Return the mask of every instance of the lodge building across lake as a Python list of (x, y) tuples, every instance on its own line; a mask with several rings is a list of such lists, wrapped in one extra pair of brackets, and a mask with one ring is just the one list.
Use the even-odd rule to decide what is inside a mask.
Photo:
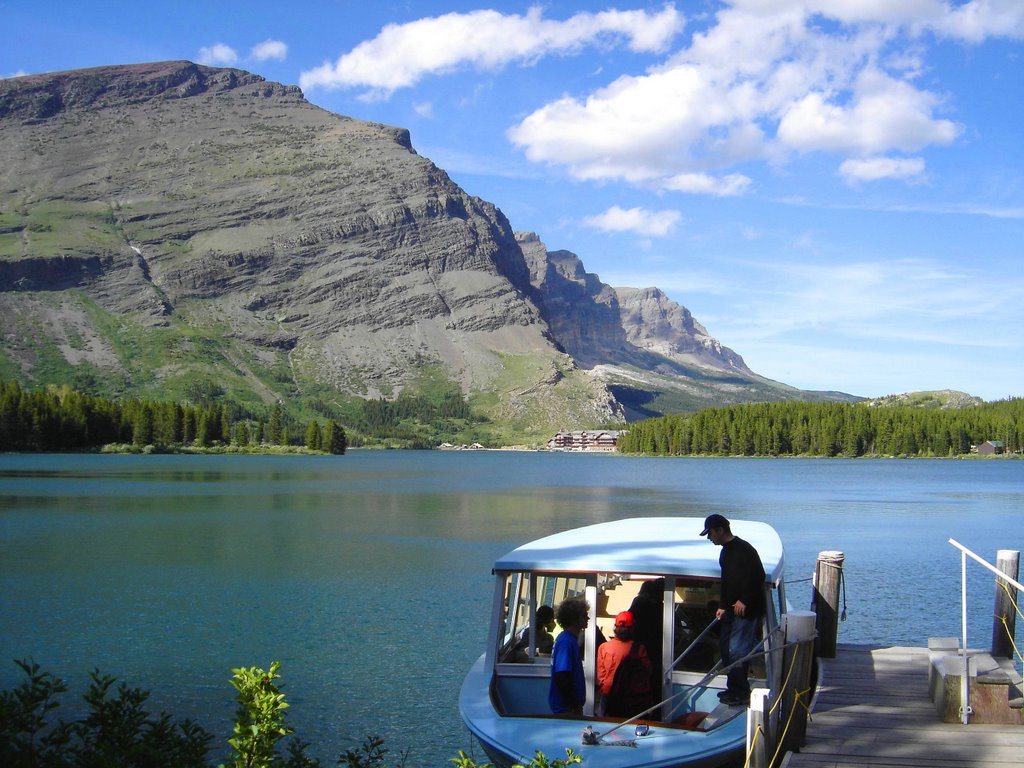
[(559, 432), (547, 442), (548, 450), (559, 451), (613, 452), (617, 450), (618, 439), (627, 430), (579, 430), (567, 432)]

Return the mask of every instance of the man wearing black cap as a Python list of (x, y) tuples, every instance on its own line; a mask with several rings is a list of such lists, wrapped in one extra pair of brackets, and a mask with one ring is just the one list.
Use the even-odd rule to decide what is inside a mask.
[[(757, 644), (759, 626), (766, 610), (764, 586), (765, 573), (759, 554), (750, 543), (732, 534), (729, 521), (719, 513), (706, 517), (704, 528), (700, 535), (705, 536), (714, 544), (723, 547), (719, 560), (722, 573), (720, 607), (715, 614), (721, 620), (720, 647), (723, 663), (729, 664), (749, 654)], [(727, 675), (727, 689), (718, 696), (724, 703), (732, 705), (749, 704), (750, 690), (748, 678), (750, 664), (746, 662), (730, 669)]]

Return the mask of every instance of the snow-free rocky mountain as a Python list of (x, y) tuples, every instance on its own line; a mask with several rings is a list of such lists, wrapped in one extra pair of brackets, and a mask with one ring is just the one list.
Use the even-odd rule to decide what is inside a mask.
[(309, 103), (297, 87), (278, 84), (246, 72), (177, 61), (89, 69), (0, 80), (0, 376), (29, 383), (69, 383), (89, 391), (177, 399), (195, 382), (209, 381), (240, 402), (262, 403), (316, 401), (322, 410), (350, 398), (389, 398), (449, 380), (482, 412), (519, 435), (541, 439), (554, 429), (581, 428), (670, 411), (757, 400), (842, 397), (798, 390), (753, 374), (738, 354), (720, 345), (687, 311), (656, 288), (611, 288), (568, 251), (549, 251), (536, 233), (517, 233), (496, 205), (472, 196), (413, 148), (408, 131), (333, 114)]

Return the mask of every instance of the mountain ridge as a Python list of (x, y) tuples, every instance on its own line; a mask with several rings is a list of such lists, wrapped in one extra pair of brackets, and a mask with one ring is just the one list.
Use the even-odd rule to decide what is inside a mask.
[(338, 116), (309, 103), (297, 87), (268, 82), (256, 74), (181, 61), (78, 70), (0, 81), (0, 319), (8, 330), (0, 352), (0, 372), (27, 382), (75, 380), (101, 392), (179, 395), (196, 377), (215, 379), (236, 399), (255, 405), (284, 401), (298, 407), (343, 407), (350, 398), (390, 397), (419, 387), (436, 373), (454, 383), (494, 425), (494, 440), (539, 439), (553, 429), (613, 424), (671, 408), (817, 396), (759, 376), (661, 290), (607, 287), (570, 251), (549, 252), (536, 234), (516, 233), (498, 206), (464, 192), (444, 171), (415, 151), (408, 130)]

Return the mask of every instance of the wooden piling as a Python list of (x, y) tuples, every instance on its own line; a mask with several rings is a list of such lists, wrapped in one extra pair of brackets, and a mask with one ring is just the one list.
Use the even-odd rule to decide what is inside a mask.
[(780, 695), (780, 716), (774, 754), (782, 758), (787, 752), (798, 752), (806, 739), (807, 719), (812, 696), (811, 683), (816, 632), (810, 629), (810, 614), (804, 622), (801, 615), (797, 621), (788, 620), (800, 613), (783, 615), (783, 622), (785, 627), (786, 647), (783, 657), (783, 685)]
[(778, 755), (783, 755), (787, 752), (799, 752), (806, 741), (808, 710), (812, 696), (811, 685), (811, 671), (814, 661), (814, 640), (807, 640), (787, 649), (785, 657), (786, 668), (789, 673), (789, 682), (782, 692), (782, 712), (779, 725), (780, 731), (777, 745)]
[(816, 615), (817, 640), (815, 650), (817, 656), (827, 658), (835, 658), (838, 628), (840, 592), (843, 580), (843, 564), (846, 556), (840, 551), (822, 551), (818, 556), (813, 584), (813, 592), (811, 609)]
[[(993, 624), (991, 653), (994, 658), (1014, 658), (1013, 640), (1015, 632), (1017, 589), (1002, 579), (995, 577), (995, 607)], [(1019, 583), (1019, 566), (1020, 552), (1013, 550), (997, 550), (996, 569)]]

